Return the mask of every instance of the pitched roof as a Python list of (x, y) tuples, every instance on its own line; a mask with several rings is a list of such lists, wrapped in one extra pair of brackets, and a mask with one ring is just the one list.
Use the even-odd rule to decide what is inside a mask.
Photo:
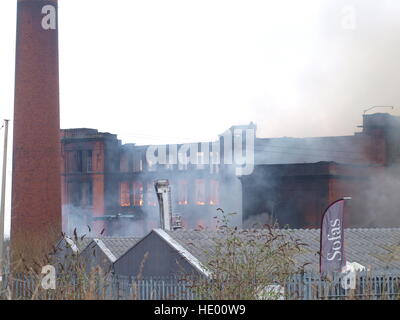
[(110, 260), (112, 262), (114, 262), (120, 257), (129, 249), (135, 245), (141, 238), (135, 237), (102, 237), (93, 239), (87, 247), (92, 248), (97, 245)]
[(201, 273), (205, 275), (209, 276), (209, 271), (204, 267), (202, 262), (197, 258), (189, 251), (177, 241), (174, 240), (169, 233), (162, 229), (154, 229), (153, 231), (158, 234), (161, 238), (178, 251), (180, 255), (184, 257), (191, 265)]
[[(400, 268), (400, 228), (377, 228), (375, 229), (345, 229), (345, 253), (348, 262), (356, 262), (371, 269)], [(216, 245), (215, 239), (219, 236), (217, 231), (203, 230), (199, 231), (191, 230), (178, 230), (176, 231), (166, 231), (167, 234), (184, 248), (203, 265), (206, 265), (208, 260), (207, 255)], [(319, 264), (319, 254), (320, 244), (319, 240), (320, 234), (320, 229), (289, 229), (280, 231), (285, 235), (306, 244), (303, 248), (302, 253), (297, 255), (295, 258), (299, 265), (306, 263), (311, 263), (306, 269), (318, 270)]]

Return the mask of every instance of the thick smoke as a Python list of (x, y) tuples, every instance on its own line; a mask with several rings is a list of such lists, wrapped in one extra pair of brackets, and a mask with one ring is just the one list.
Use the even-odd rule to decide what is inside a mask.
[(71, 205), (62, 205), (62, 212), (63, 230), (67, 235), (72, 236), (76, 232), (80, 236), (86, 235), (89, 236), (93, 236), (95, 235), (91, 226), (91, 211), (86, 209), (81, 208), (70, 204)]
[[(279, 72), (272, 71), (267, 76), (272, 79), (264, 79), (268, 84), (258, 99), (254, 100), (249, 107), (253, 112), (253, 118), (257, 121), (259, 137), (288, 136), (296, 137), (353, 134), (355, 125), (361, 124), (361, 116), (364, 110), (375, 105), (389, 105), (400, 106), (400, 92), (397, 87), (400, 79), (398, 71), (400, 48), (397, 35), (400, 31), (400, 2), (393, 0), (374, 1), (370, 0), (337, 0), (324, 2), (315, 17), (315, 24), (310, 33), (310, 42), (300, 43), (298, 49), (287, 53), (288, 63), (299, 61), (298, 73), (283, 73), (281, 81), (288, 83), (288, 88), (278, 97), (273, 85)], [(368, 182), (360, 182), (355, 190), (350, 205), (352, 214), (347, 221), (353, 226), (400, 226), (399, 219), (400, 197), (396, 196), (400, 186), (398, 169), (393, 168), (389, 171), (371, 174)], [(334, 161), (340, 163), (361, 163), (366, 164), (370, 162), (359, 143), (349, 143), (344, 139), (338, 139), (330, 145), (326, 145), (326, 140), (315, 138), (305, 140), (282, 138), (255, 147), (260, 157), (255, 161), (269, 164), (292, 163), (314, 163), (320, 161)], [(238, 212), (241, 221), (241, 186), (238, 180), (220, 181), (220, 206), (227, 212)], [(189, 228), (195, 227), (199, 221), (211, 221), (216, 214), (204, 210), (200, 205), (184, 215), (180, 206), (173, 202), (173, 213), (181, 214), (186, 221)], [(125, 220), (117, 225), (116, 234), (129, 234), (142, 227), (139, 222)], [(144, 208), (146, 220), (145, 228), (159, 225), (158, 206), (154, 208)], [(274, 208), (270, 208), (269, 212), (260, 211), (258, 216), (246, 221), (245, 225), (256, 223), (265, 223), (269, 218)], [(267, 185), (272, 189), (276, 183), (273, 178), (266, 182), (263, 177), (254, 176), (254, 185)], [(354, 12), (354, 26), (343, 24)], [(292, 209), (292, 217), (296, 216), (295, 209), (276, 203), (289, 213)], [(194, 173), (188, 173), (188, 180), (195, 180), (198, 176)], [(278, 63), (275, 68), (287, 70)], [(268, 48), (268, 54), (273, 53), (275, 48)], [(173, 185), (172, 192), (174, 197), (176, 190)], [(155, 178), (167, 178), (161, 174)]]
[[(221, 212), (218, 208), (222, 208), (226, 215), (230, 214), (230, 222), (234, 225), (241, 226), (242, 216), (241, 184), (238, 178), (232, 176), (229, 180), (221, 179), (218, 180), (219, 190), (219, 202), (216, 206), (201, 205), (195, 204), (195, 186), (188, 187), (189, 203), (186, 205), (179, 205), (179, 199), (178, 181), (182, 179), (193, 182), (200, 179), (206, 181), (210, 178), (207, 173), (195, 170), (189, 171), (173, 173), (168, 177), (171, 186), (172, 212), (173, 216), (180, 216), (182, 221), (183, 227), (187, 229), (210, 228), (215, 228), (218, 220), (221, 218)], [(158, 228), (160, 223), (159, 206), (157, 201), (157, 205), (153, 207), (146, 206), (142, 208), (144, 215), (144, 222), (142, 224), (147, 232), (154, 228)], [(154, 178), (154, 173), (143, 174), (143, 180), (148, 176)], [(165, 178), (164, 174), (160, 173), (155, 180)]]
[[(273, 85), (265, 88), (265, 93), (253, 103), (254, 119), (257, 119), (260, 136), (268, 137), (289, 136), (301, 137), (310, 136), (327, 136), (351, 134), (355, 126), (360, 124), (360, 117), (365, 109), (378, 105), (400, 106), (400, 93), (398, 89), (399, 77), (399, 58), (400, 48), (398, 37), (400, 30), (400, 2), (393, 0), (333, 0), (318, 2), (322, 5), (312, 18), (316, 21), (307, 34), (309, 42), (299, 43), (298, 48), (287, 53), (287, 60), (275, 67), (285, 69), (285, 64), (295, 63), (294, 72), (282, 76), (287, 88), (281, 96), (277, 96), (279, 91), (274, 89)], [(354, 14), (354, 27), (346, 23), (353, 14)], [(294, 23), (292, 33), (297, 33)], [(276, 73), (271, 71), (271, 77), (276, 77)], [(399, 109), (395, 109), (394, 113), (399, 114)]]
[(108, 222), (108, 227), (109, 229), (107, 235), (117, 237), (142, 237), (146, 234), (152, 229), (148, 225), (148, 217), (143, 220), (136, 220), (129, 218), (119, 217)]
[(399, 195), (400, 185), (400, 166), (396, 165), (378, 173), (373, 174), (363, 187), (362, 184), (358, 193), (353, 198), (353, 203), (350, 204), (352, 210), (358, 210), (357, 218), (352, 217), (348, 217), (349, 222), (352, 226), (373, 227), (400, 227), (400, 199)]
[(273, 226), (276, 222), (276, 220), (271, 213), (262, 212), (261, 214), (249, 217), (243, 221), (243, 228), (262, 228), (266, 225)]

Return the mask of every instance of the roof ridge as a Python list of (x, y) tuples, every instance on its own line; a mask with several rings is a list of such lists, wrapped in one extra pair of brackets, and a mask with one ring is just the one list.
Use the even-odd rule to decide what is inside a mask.
[(171, 246), (178, 252), (195, 268), (203, 274), (207, 276), (211, 275), (210, 274), (210, 273), (207, 269), (198, 258), (189, 251), (181, 242), (176, 239), (173, 238), (169, 233), (162, 229), (153, 229), (153, 230), (158, 236), (162, 238)]

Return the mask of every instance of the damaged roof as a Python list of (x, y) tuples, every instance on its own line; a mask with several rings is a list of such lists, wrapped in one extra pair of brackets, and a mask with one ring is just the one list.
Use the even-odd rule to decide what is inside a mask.
[(257, 138), (255, 141), (255, 165), (268, 164), (284, 164), (307, 163), (314, 163), (324, 161), (332, 161), (340, 163), (365, 164), (370, 164), (371, 160), (366, 157), (365, 152), (371, 142), (361, 136), (356, 136), (328, 137), (302, 138), (291, 138), (287, 137), (281, 138)]

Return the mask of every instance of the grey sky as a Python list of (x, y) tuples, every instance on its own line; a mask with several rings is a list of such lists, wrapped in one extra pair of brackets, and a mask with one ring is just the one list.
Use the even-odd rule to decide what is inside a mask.
[[(328, 0), (276, 1), (230, 0), (148, 0), (144, 1), (126, 0), (59, 0), (61, 128), (90, 127), (118, 134), (123, 141), (141, 144), (170, 143), (213, 140), (229, 126), (254, 121), (258, 126), (258, 137), (339, 135), (352, 134), (360, 123), (363, 110), (373, 105), (389, 105), (400, 106), (399, 61), (400, 2), (395, 0)], [(14, 72), (16, 0), (2, 0), (0, 6), (0, 117), (12, 119)], [(11, 161), (8, 169), (10, 183)], [(352, 27), (353, 11), (355, 20)]]

